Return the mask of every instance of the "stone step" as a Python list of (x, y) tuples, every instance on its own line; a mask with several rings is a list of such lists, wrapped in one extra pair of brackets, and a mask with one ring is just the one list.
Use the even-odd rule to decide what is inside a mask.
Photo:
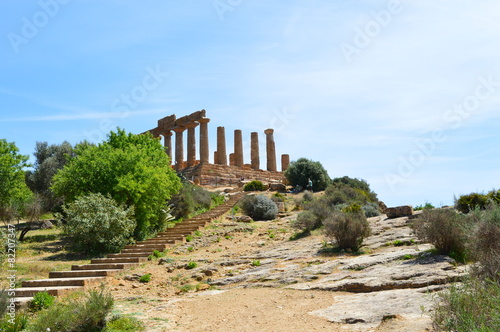
[(127, 245), (123, 248), (128, 249), (149, 249), (153, 250), (155, 249), (159, 250), (163, 250), (168, 248), (168, 246), (164, 244), (147, 244), (143, 245), (136, 244), (132, 245)]
[(22, 297), (33, 297), (36, 293), (45, 291), (54, 296), (63, 296), (75, 291), (84, 290), (84, 286), (54, 286), (50, 287), (26, 287), (15, 289), (15, 294), (17, 298)]
[(17, 310), (25, 308), (29, 307), (28, 306), (30, 301), (33, 300), (33, 297), (29, 296), (30, 297), (17, 297), (13, 298), (13, 300), (15, 304)]
[[(161, 236), (163, 237), (158, 237), (142, 241), (138, 241), (136, 244), (149, 244), (151, 243), (156, 244), (160, 243), (169, 244), (174, 244), (176, 236)], [(177, 236), (180, 239), (183, 237)]]
[(28, 280), (22, 282), (22, 287), (28, 287), (26, 288), (35, 287), (45, 287), (68, 286), (81, 286), (85, 287), (86, 286), (95, 285), (105, 281), (107, 279), (104, 277), (83, 277), (79, 278), (57, 278), (34, 280)]
[[(122, 252), (123, 253), (142, 253), (146, 255), (148, 255), (152, 253), (154, 249), (153, 250), (149, 249), (137, 248), (131, 248), (127, 249), (123, 249)], [(160, 250), (158, 251), (162, 251), (164, 250)]]
[(139, 263), (116, 263), (106, 264), (102, 263), (100, 264), (90, 264), (76, 265), (72, 265), (71, 269), (72, 271), (91, 270), (115, 270), (119, 269), (119, 270), (131, 268), (140, 265)]
[(93, 259), (91, 260), (91, 264), (95, 264), (122, 263), (140, 263), (145, 262), (147, 261), (147, 257), (124, 257), (122, 258), (101, 258)]
[(137, 257), (145, 257), (147, 258), (152, 252), (152, 251), (148, 253), (119, 253), (109, 254), (108, 253), (107, 258), (118, 258)]
[[(104, 277), (113, 276), (117, 274), (117, 273), (121, 271), (120, 269), (116, 269), (112, 270), (83, 270), (61, 271), (57, 271), (49, 272), (49, 278), (71, 278), (92, 277)], [(96, 264), (92, 265), (95, 266)]]

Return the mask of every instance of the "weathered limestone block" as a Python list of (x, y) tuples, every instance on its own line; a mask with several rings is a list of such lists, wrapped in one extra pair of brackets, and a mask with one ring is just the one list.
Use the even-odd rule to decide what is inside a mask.
[(395, 218), (400, 217), (413, 215), (413, 210), (412, 206), (408, 205), (404, 206), (402, 206), (387, 208), (386, 210), (386, 214), (388, 218)]
[(286, 192), (286, 186), (284, 184), (280, 183), (270, 183), (270, 189), (271, 191)]

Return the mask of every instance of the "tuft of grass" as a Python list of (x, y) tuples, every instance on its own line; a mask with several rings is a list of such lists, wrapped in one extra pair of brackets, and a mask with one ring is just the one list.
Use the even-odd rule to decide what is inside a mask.
[(260, 260), (255, 260), (253, 261), (252, 261), (251, 265), (254, 266), (261, 266), (261, 264)]
[(186, 269), (193, 269), (197, 267), (198, 266), (196, 262), (191, 261), (186, 264)]
[(191, 235), (187, 235), (185, 239), (186, 239), (186, 242), (191, 242), (193, 240), (193, 236)]
[(146, 274), (140, 277), (139, 281), (142, 283), (147, 283), (151, 281), (151, 274), (149, 273)]
[(122, 316), (118, 315), (113, 317), (106, 323), (106, 327), (103, 330), (103, 332), (136, 332), (145, 331), (145, 327), (143, 323), (136, 318), (129, 316)]

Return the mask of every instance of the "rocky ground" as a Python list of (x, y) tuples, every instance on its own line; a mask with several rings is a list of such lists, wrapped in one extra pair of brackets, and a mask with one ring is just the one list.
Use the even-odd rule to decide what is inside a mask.
[[(419, 243), (413, 234), (407, 217), (388, 219), (384, 216), (371, 218), (372, 235), (366, 239), (362, 254), (335, 252), (329, 247), (320, 233), (291, 241), (290, 237), (293, 233), (290, 223), (296, 215), (292, 213), (273, 222), (240, 223), (227, 220), (211, 224), (196, 234), (191, 241), (174, 247), (163, 257), (133, 270), (122, 273), (110, 281), (118, 312), (133, 314), (147, 324), (147, 331), (412, 331), (431, 331), (432, 326), (429, 314), (436, 297), (435, 292), (444, 288), (451, 281), (465, 274), (465, 267), (458, 265), (448, 257), (433, 254), (431, 245)], [(137, 280), (146, 273), (152, 274), (150, 283), (142, 283)]]

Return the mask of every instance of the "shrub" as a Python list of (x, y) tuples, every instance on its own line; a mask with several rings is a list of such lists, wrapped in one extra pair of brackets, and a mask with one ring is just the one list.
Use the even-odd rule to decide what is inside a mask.
[(463, 262), (465, 258), (467, 239), (467, 235), (471, 230), (471, 223), (468, 217), (449, 209), (439, 209), (435, 210), (424, 210), (420, 218), (417, 219), (414, 224), (414, 230), (418, 238), (431, 243), (435, 246), (439, 253), (449, 255), (458, 260)]
[(240, 205), (244, 212), (255, 220), (272, 220), (276, 218), (278, 211), (277, 205), (269, 198), (263, 195), (248, 195), (241, 201)]
[(362, 206), (362, 210), (364, 211), (365, 215), (367, 218), (379, 216), (380, 214), (380, 212), (378, 208), (378, 204), (374, 203), (369, 203), (367, 204)]
[(113, 316), (106, 324), (106, 326), (103, 332), (135, 332), (144, 331), (145, 327), (143, 323), (137, 319), (133, 317), (127, 316)]
[(256, 267), (261, 266), (261, 264), (260, 260), (255, 260), (253, 261), (252, 261), (251, 265)]
[(143, 275), (139, 278), (139, 282), (143, 283), (147, 283), (151, 281), (151, 275), (152, 274), (148, 273), (144, 275)]
[(55, 297), (44, 291), (45, 292), (40, 292), (36, 293), (33, 297), (33, 300), (30, 301), (29, 306), (30, 310), (34, 312), (39, 311), (43, 309), (45, 309), (49, 307), (54, 303)]
[(358, 251), (365, 237), (369, 236), (371, 231), (369, 224), (365, 216), (360, 213), (346, 213), (338, 211), (335, 211), (331, 216), (323, 222), (325, 229), (325, 237), (330, 240), (335, 240), (338, 249), (349, 249), (353, 251)]
[(218, 202), (218, 199), (212, 193), (201, 187), (196, 186), (185, 180), (182, 183), (182, 188), (177, 194), (173, 195), (169, 202), (169, 205), (173, 206), (172, 215), (177, 219), (190, 217), (188, 216), (207, 210), (211, 207), (213, 199)]
[(488, 196), (483, 194), (476, 193), (472, 193), (468, 195), (462, 195), (455, 203), (455, 208), (463, 213), (468, 213), (476, 209), (476, 208), (480, 209), (484, 209), (488, 202)]
[(302, 231), (302, 232), (309, 233), (313, 230), (318, 228), (322, 226), (322, 222), (313, 212), (309, 211), (303, 211), (297, 215), (297, 219), (292, 223), (292, 227), (293, 227)]
[(481, 281), (475, 278), (471, 278), (461, 286), (452, 285), (448, 290), (441, 293), (440, 294), (432, 314), (434, 325), (436, 331), (456, 331), (460, 332), (479, 331), (489, 332), (500, 331), (500, 311), (498, 306), (500, 302), (500, 285), (492, 281)]
[(196, 262), (191, 261), (187, 263), (186, 268), (187, 269), (193, 269), (197, 267), (198, 266)]
[(248, 183), (244, 186), (244, 191), (265, 191), (266, 189), (266, 187), (261, 181), (255, 180)]
[(324, 168), (320, 162), (316, 162), (305, 158), (301, 158), (296, 161), (292, 161), (287, 169), (284, 174), (290, 185), (295, 186), (299, 185), (303, 188), (307, 188), (308, 184), (308, 180), (311, 179), (313, 183), (313, 191), (320, 191), (324, 190), (330, 184), (331, 180), (327, 172)]
[(469, 247), (472, 258), (480, 263), (478, 270), (476, 272), (483, 278), (500, 281), (500, 206), (497, 205), (484, 211), (477, 212), (478, 223)]
[[(334, 209), (334, 207), (329, 205), (327, 201), (323, 199), (318, 199), (312, 201), (305, 206), (306, 210), (311, 212), (315, 214), (317, 218), (319, 223), (320, 223), (330, 216)], [(320, 225), (317, 226), (320, 227)]]
[(106, 317), (110, 312), (113, 306), (113, 298), (109, 292), (105, 291), (103, 286), (98, 290), (93, 290), (83, 296), (70, 298), (66, 301), (57, 302), (46, 310), (41, 311), (37, 317), (28, 324), (27, 332), (46, 332), (48, 328), (53, 331), (90, 332), (96, 332), (100, 331), (105, 327), (106, 321)]
[(367, 181), (362, 179), (353, 178), (347, 177), (349, 176), (344, 176), (344, 177), (332, 179), (332, 184), (341, 184), (356, 190), (362, 195), (366, 197), (370, 202), (378, 202), (377, 195), (371, 190)]
[(415, 212), (416, 211), (429, 209), (433, 209), (435, 208), (431, 203), (427, 202), (423, 205), (418, 205), (413, 208)]
[(74, 246), (76, 250), (94, 254), (99, 254), (111, 252), (117, 252), (126, 244), (134, 229), (136, 224), (132, 218), (133, 214), (133, 208), (125, 209), (117, 204), (113, 199), (107, 198), (100, 194), (88, 194), (90, 195), (81, 197), (64, 207), (64, 210), (67, 215), (67, 223), (64, 227), (65, 233), (72, 238)]

